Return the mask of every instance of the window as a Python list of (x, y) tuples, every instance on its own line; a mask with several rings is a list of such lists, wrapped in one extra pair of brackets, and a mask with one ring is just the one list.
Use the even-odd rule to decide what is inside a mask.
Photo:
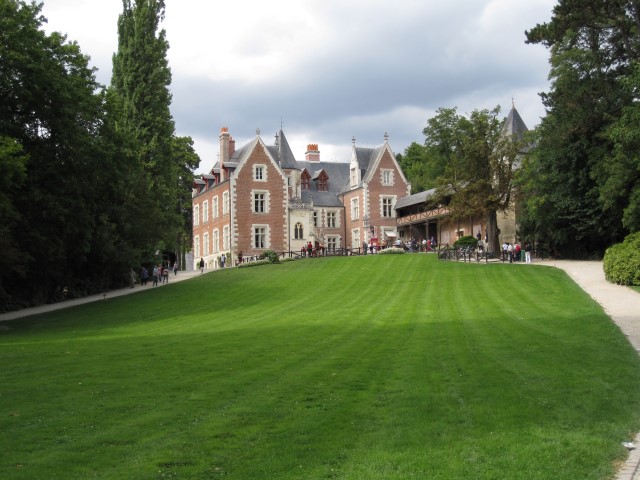
[(298, 240), (302, 239), (304, 238), (303, 233), (303, 228), (302, 223), (298, 222), (297, 222), (294, 229), (294, 238)]
[(318, 227), (318, 212), (316, 211), (314, 211), (312, 221), (313, 219), (313, 225), (314, 227)]
[(201, 256), (200, 249), (200, 238), (199, 236), (195, 236), (194, 239), (194, 257), (196, 257), (196, 258)]
[(336, 212), (334, 211), (329, 211), (331, 212), (327, 212), (327, 228), (336, 228)]
[(193, 222), (194, 226), (198, 226), (200, 224), (200, 220), (199, 216), (200, 214), (199, 205), (195, 205), (194, 207), (193, 214)]
[(219, 252), (220, 245), (219, 240), (220, 240), (219, 235), (219, 230), (217, 229), (216, 228), (213, 232), (213, 252), (215, 253)]
[(353, 168), (351, 168), (350, 172), (351, 182), (351, 186), (353, 187), (357, 186), (357, 171), (355, 167)]
[(263, 249), (267, 248), (266, 235), (267, 226), (254, 226), (253, 231), (253, 237), (254, 243), (253, 247), (256, 249)]
[(268, 200), (268, 196), (267, 192), (257, 191), (253, 191), (253, 213), (268, 213), (268, 207), (267, 202)]
[(395, 197), (382, 197), (381, 200), (382, 213), (382, 217), (386, 217), (389, 218), (394, 216), (393, 207), (395, 203)]
[(309, 173), (305, 170), (302, 172), (301, 179), (301, 184), (302, 190), (309, 190), (310, 188), (310, 177)]
[(209, 255), (209, 234), (207, 233), (206, 232), (203, 236), (203, 255), (205, 256)]
[(351, 201), (351, 220), (358, 220), (359, 218), (359, 198), (353, 198)]
[(332, 236), (328, 236), (327, 239), (327, 248), (329, 252), (335, 252), (336, 249), (339, 248), (339, 237)]
[(361, 246), (360, 241), (360, 231), (359, 229), (355, 229), (351, 231), (352, 242), (351, 246), (353, 249), (357, 249)]
[(254, 176), (254, 180), (257, 181), (265, 181), (267, 180), (266, 175), (266, 166), (264, 165), (254, 165), (254, 171), (253, 169)]
[(222, 209), (223, 211), (223, 215), (225, 215), (229, 214), (229, 192), (227, 191), (223, 193), (222, 201), (223, 203)]
[(202, 215), (202, 219), (203, 223), (204, 223), (208, 222), (209, 218), (209, 203), (208, 201), (204, 201), (203, 204)]
[(229, 251), (230, 237), (230, 229), (228, 225), (223, 227), (223, 250), (227, 251), (228, 249)]
[(393, 170), (389, 169), (383, 169), (382, 171), (381, 169), (382, 180), (382, 184), (385, 185), (393, 185)]
[(212, 216), (214, 219), (219, 217), (219, 200), (218, 196), (215, 196), (212, 201)]
[(326, 176), (322, 175), (318, 178), (318, 191), (328, 191), (328, 179)]

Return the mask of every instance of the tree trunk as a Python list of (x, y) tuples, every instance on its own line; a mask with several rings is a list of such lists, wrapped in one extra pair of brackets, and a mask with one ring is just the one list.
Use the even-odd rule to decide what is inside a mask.
[(497, 212), (494, 210), (488, 214), (486, 231), (487, 233), (487, 247), (489, 252), (500, 252), (499, 231), (497, 225)]

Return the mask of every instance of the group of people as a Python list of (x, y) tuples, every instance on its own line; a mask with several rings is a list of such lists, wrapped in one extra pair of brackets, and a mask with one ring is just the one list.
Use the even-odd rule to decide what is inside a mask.
[(318, 242), (315, 242), (315, 246), (310, 240), (307, 244), (301, 247), (301, 257), (313, 257), (320, 256), (324, 254), (324, 246)]
[(526, 263), (532, 263), (531, 256), (532, 250), (532, 246), (529, 242), (525, 242), (524, 246), (522, 246), (518, 243), (513, 244), (509, 242), (505, 242), (502, 246), (503, 261), (509, 260), (509, 263), (523, 261)]
[[(176, 275), (179, 267), (177, 261), (173, 263), (173, 267), (171, 268), (168, 262), (159, 264), (154, 266), (152, 270), (151, 275), (152, 286), (158, 286), (160, 282), (164, 284), (169, 282), (169, 273), (172, 268), (175, 276)], [(149, 272), (145, 266), (142, 266), (140, 272), (140, 284), (145, 287), (149, 279)]]

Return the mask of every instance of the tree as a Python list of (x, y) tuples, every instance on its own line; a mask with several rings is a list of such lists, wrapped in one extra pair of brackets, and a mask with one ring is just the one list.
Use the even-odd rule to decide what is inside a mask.
[[(48, 35), (40, 28), (45, 20), (40, 14), (41, 6), (13, 0), (0, 0), (0, 99), (0, 136), (2, 140), (2, 164), (10, 170), (14, 184), (4, 192), (10, 196), (4, 204), (10, 207), (3, 212), (6, 234), (3, 238), (20, 252), (12, 266), (1, 271), (2, 282), (13, 304), (51, 301), (62, 292), (64, 287), (86, 274), (86, 259), (91, 247), (93, 220), (92, 209), (96, 202), (89, 179), (100, 163), (94, 154), (95, 139), (102, 117), (102, 97), (95, 93), (99, 88), (92, 69), (88, 65), (88, 57), (82, 54), (77, 44), (67, 42), (66, 37), (56, 32)], [(23, 177), (23, 168), (29, 182), (18, 188)], [(12, 211), (11, 205), (20, 209)]]
[(164, 29), (158, 29), (164, 17), (165, 6), (163, 0), (123, 0), (123, 11), (118, 20), (118, 50), (113, 59), (113, 74), (110, 89), (113, 95), (115, 112), (113, 129), (130, 140), (130, 157), (140, 165), (148, 188), (148, 192), (138, 192), (149, 197), (145, 199), (137, 198), (133, 200), (144, 202), (151, 199), (150, 209), (137, 222), (145, 224), (149, 241), (158, 249), (168, 249), (174, 246), (183, 224), (178, 215), (179, 166), (174, 156), (174, 122), (170, 113), (171, 95), (169, 91), (171, 74), (166, 57), (169, 48)]
[(176, 251), (180, 258), (180, 264), (184, 266), (184, 250), (192, 245), (193, 222), (192, 207), (192, 191), (195, 171), (199, 165), (200, 159), (193, 147), (193, 140), (189, 137), (174, 137), (172, 146), (173, 148), (172, 155), (180, 169), (178, 177), (178, 183), (177, 188), (178, 194), (177, 213), (182, 220), (181, 229), (176, 240)]
[(474, 110), (468, 118), (457, 114), (456, 109), (440, 109), (435, 117), (429, 120), (429, 125), (424, 131), (426, 138), (425, 145), (446, 162), (443, 173), (438, 179), (437, 198), (447, 202), (453, 220), (477, 216), (485, 217), (487, 222), (488, 247), (490, 251), (498, 251), (497, 213), (508, 210), (511, 206), (516, 162), (524, 146), (524, 140), (505, 136), (502, 132), (503, 122), (497, 118), (501, 109), (497, 107), (492, 110)]
[(550, 48), (551, 91), (541, 95), (548, 113), (539, 127), (536, 151), (523, 170), (523, 233), (543, 239), (565, 256), (600, 256), (609, 244), (619, 241), (634, 224), (630, 207), (633, 203), (634, 188), (620, 183), (620, 173), (631, 168), (625, 153), (634, 142), (623, 131), (629, 127), (635, 94), (624, 86), (640, 56), (639, 26), (640, 12), (638, 1), (589, 2), (585, 0), (561, 0), (554, 9), (551, 21), (535, 27), (526, 33), (528, 43), (538, 43)]

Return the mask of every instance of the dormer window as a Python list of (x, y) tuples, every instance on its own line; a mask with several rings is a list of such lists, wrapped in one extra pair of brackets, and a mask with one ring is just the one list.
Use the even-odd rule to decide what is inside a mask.
[(329, 178), (325, 171), (321, 170), (315, 174), (313, 179), (316, 181), (317, 189), (319, 191), (328, 191), (329, 182)]
[(301, 175), (301, 186), (302, 190), (309, 190), (310, 188), (310, 177), (309, 173), (305, 170), (304, 170)]

